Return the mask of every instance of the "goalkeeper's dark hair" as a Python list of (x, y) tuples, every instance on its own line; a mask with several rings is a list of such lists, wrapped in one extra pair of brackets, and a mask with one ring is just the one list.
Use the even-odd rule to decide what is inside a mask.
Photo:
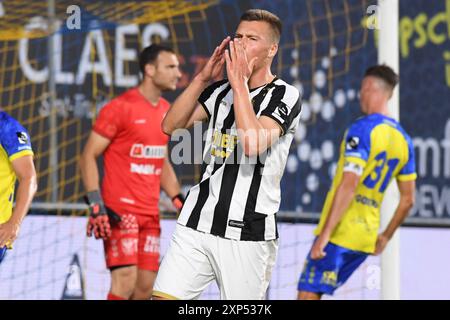
[(376, 77), (384, 81), (387, 86), (392, 90), (394, 89), (399, 82), (399, 77), (393, 70), (393, 69), (386, 65), (374, 65), (376, 66), (369, 67), (366, 71), (364, 77), (371, 76)]
[(161, 52), (165, 52), (176, 53), (171, 48), (161, 45), (157, 44), (153, 44), (143, 49), (139, 56), (139, 65), (141, 73), (144, 74), (145, 72), (145, 66), (148, 64), (154, 64), (156, 61), (158, 57)]
[(261, 21), (265, 22), (269, 24), (274, 34), (274, 37), (277, 43), (279, 42), (281, 36), (282, 30), (282, 23), (279, 17), (272, 13), (268, 11), (260, 9), (248, 9), (241, 17), (239, 22), (246, 21)]

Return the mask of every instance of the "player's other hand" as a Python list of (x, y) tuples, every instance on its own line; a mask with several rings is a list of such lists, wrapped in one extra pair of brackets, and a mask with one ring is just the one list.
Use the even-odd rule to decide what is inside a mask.
[(171, 198), (173, 205), (177, 211), (177, 217), (178, 217), (180, 213), (185, 201), (185, 197), (180, 193)]
[(225, 57), (228, 80), (229, 80), (232, 88), (241, 83), (247, 83), (252, 75), (255, 64), (257, 60), (257, 56), (253, 58), (249, 61), (242, 42), (239, 38), (236, 38), (235, 41), (230, 41), (230, 49), (225, 51)]
[(229, 42), (230, 42), (231, 38), (229, 36), (224, 39), (220, 45), (216, 47), (212, 55), (202, 70), (197, 76), (198, 79), (203, 82), (208, 82), (214, 79), (221, 77), (223, 73), (225, 61), (224, 53), (225, 49)]
[(17, 237), (19, 232), (20, 227), (20, 223), (16, 223), (12, 221), (9, 221), (3, 224), (0, 224), (0, 248), (11, 245)]
[(92, 191), (87, 194), (85, 198), (86, 201), (89, 206), (89, 218), (87, 228), (87, 236), (91, 237), (93, 233), (96, 239), (107, 239), (111, 234), (111, 228), (108, 215), (105, 207), (101, 198), (99, 191)]
[(314, 243), (312, 247), (310, 255), (311, 259), (316, 260), (318, 260), (324, 258), (326, 255), (326, 251), (325, 253), (324, 249), (328, 243), (329, 240), (324, 237), (319, 236)]
[(104, 213), (100, 214), (92, 214), (91, 212), (89, 219), (87, 229), (87, 237), (91, 237), (93, 233), (95, 237), (97, 239), (103, 238), (101, 239), (107, 239), (111, 234), (111, 229), (108, 216)]
[(375, 250), (374, 255), (378, 255), (381, 254), (384, 250), (389, 240), (389, 238), (383, 234), (379, 234), (377, 239), (376, 246)]

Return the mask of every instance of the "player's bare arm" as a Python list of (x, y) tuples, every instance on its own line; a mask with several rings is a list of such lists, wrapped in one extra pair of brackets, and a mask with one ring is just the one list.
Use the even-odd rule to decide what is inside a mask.
[(82, 180), (84, 184), (85, 190), (88, 192), (95, 190), (99, 190), (99, 173), (97, 164), (96, 159), (103, 153), (110, 143), (110, 140), (92, 131), (84, 148), (79, 162), (81, 173)]
[(106, 209), (100, 196), (99, 177), (99, 173), (96, 159), (103, 153), (110, 143), (110, 140), (92, 131), (89, 137), (81, 156), (79, 163), (82, 181), (87, 192), (87, 201), (90, 207), (90, 218), (87, 229), (87, 235), (90, 236), (94, 234), (96, 239), (102, 238), (105, 239), (110, 235), (110, 227), (108, 217), (106, 213)]
[(388, 225), (384, 231), (378, 236), (375, 250), (374, 255), (378, 255), (382, 253), (388, 242), (392, 237), (394, 233), (397, 229), (403, 222), (408, 215), (415, 202), (415, 193), (416, 185), (415, 180), (411, 181), (397, 181), (400, 193), (400, 200), (393, 217)]
[(225, 56), (228, 79), (233, 90), (234, 107), (236, 122), (239, 137), (244, 149), (244, 153), (248, 156), (252, 156), (260, 154), (269, 148), (278, 138), (282, 132), (280, 127), (275, 121), (268, 117), (263, 116), (259, 119), (256, 117), (250, 97), (248, 83), (253, 71), (257, 58), (248, 61), (242, 44), (240, 40), (230, 41), (230, 50), (225, 50)]
[(311, 259), (322, 259), (326, 254), (324, 251), (325, 246), (327, 245), (334, 230), (340, 221), (353, 199), (360, 179), (360, 176), (352, 172), (344, 172), (343, 175), (342, 180), (335, 194), (332, 205), (323, 229), (321, 233), (315, 242), (311, 250)]
[(33, 161), (33, 157), (31, 155), (21, 157), (12, 161), (12, 166), (19, 182), (16, 197), (16, 204), (13, 210), (11, 218), (5, 223), (0, 225), (0, 248), (1, 248), (8, 244), (12, 244), (18, 235), (21, 224), (28, 211), (33, 198), (37, 190), (37, 182), (36, 173)]
[(172, 201), (176, 209), (180, 210), (184, 202), (184, 198), (181, 194), (181, 188), (174, 169), (170, 162), (168, 154), (168, 150), (166, 148), (166, 154), (162, 170), (160, 184), (161, 184), (161, 188), (167, 195)]
[(191, 83), (176, 100), (165, 117), (162, 123), (162, 131), (170, 136), (174, 130), (182, 128), (187, 128), (193, 125), (197, 121), (204, 121), (207, 117), (206, 112), (201, 108), (197, 102), (198, 98), (202, 92), (208, 85), (211, 80), (219, 76), (223, 73), (224, 61), (224, 51), (230, 40), (230, 37), (226, 37), (222, 42), (215, 50), (205, 66), (199, 74), (195, 77)]
[(187, 129), (188, 129), (194, 126), (195, 123), (201, 122), (207, 119), (208, 117), (208, 115), (204, 109), (200, 104), (197, 104), (193, 112), (184, 128)]

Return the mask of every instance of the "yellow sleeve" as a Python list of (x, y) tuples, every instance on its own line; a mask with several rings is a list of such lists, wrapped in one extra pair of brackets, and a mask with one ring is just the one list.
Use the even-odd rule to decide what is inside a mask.
[(34, 154), (32, 150), (22, 150), (24, 151), (20, 151), (16, 153), (15, 153), (9, 157), (9, 159), (11, 162), (15, 160), (24, 156), (28, 156), (29, 155), (33, 156)]

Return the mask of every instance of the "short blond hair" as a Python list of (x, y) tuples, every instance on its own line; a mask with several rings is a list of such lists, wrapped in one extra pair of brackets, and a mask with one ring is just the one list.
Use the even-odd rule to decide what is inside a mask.
[(240, 17), (240, 22), (245, 21), (263, 21), (269, 24), (274, 34), (275, 42), (279, 43), (282, 31), (282, 23), (279, 17), (272, 13), (268, 11), (260, 9), (249, 9)]

